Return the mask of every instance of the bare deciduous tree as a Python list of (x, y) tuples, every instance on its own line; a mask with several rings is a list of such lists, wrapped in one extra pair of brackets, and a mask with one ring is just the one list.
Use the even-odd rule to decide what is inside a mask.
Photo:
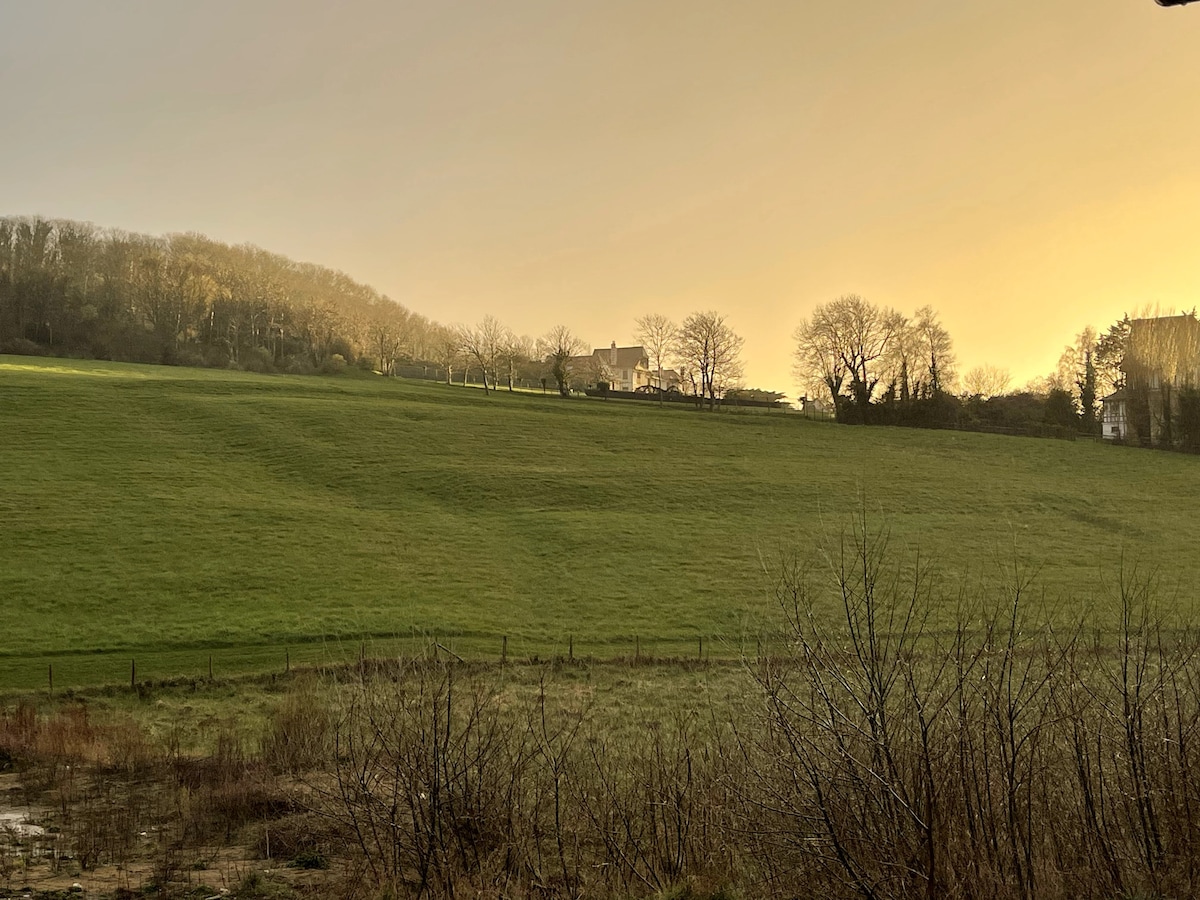
[(367, 336), (378, 360), (379, 370), (382, 375), (394, 375), (395, 360), (402, 352), (407, 335), (409, 321), (411, 314), (403, 307), (385, 298), (372, 311), (372, 315), (366, 326)]
[(921, 352), (921, 368), (929, 393), (934, 394), (951, 390), (956, 378), (956, 360), (953, 350), (953, 344), (949, 333), (941, 323), (935, 310), (927, 305), (917, 310), (913, 326), (916, 336), (916, 344)]
[(940, 323), (936, 311), (929, 305), (919, 308), (912, 319), (896, 313), (892, 314), (892, 338), (881, 362), (881, 380), (895, 399), (902, 401), (917, 399), (927, 399), (947, 390), (956, 377), (952, 341), (948, 332)]
[(663, 314), (646, 314), (636, 320), (637, 329), (636, 338), (645, 349), (651, 365), (657, 372), (657, 386), (660, 391), (660, 403), (662, 402), (663, 376), (664, 361), (667, 359), (676, 340), (677, 326)]
[(811, 317), (801, 323), (794, 334), (797, 344), (795, 356), (797, 374), (805, 384), (821, 383), (828, 389), (835, 408), (844, 408), (845, 390), (863, 418), (883, 371), (883, 359), (904, 323), (903, 317), (889, 309), (874, 306), (858, 295), (848, 294), (816, 307)]
[(1080, 398), (1080, 389), (1077, 383), (1084, 379), (1090, 356), (1093, 354), (1098, 338), (1097, 332), (1091, 325), (1078, 334), (1073, 342), (1065, 347), (1058, 361), (1055, 373), (1050, 378), (1051, 387), (1070, 392), (1077, 403)]
[(710, 411), (715, 409), (717, 399), (724, 390), (732, 387), (743, 371), (740, 356), (743, 339), (733, 331), (722, 316), (714, 311), (689, 314), (678, 331), (673, 351), (685, 368), (691, 368), (699, 375), (698, 394), (701, 404), (707, 398)]
[(501, 345), (497, 361), (504, 371), (509, 392), (513, 391), (518, 372), (527, 368), (535, 353), (535, 342), (531, 337), (508, 332)]
[(566, 326), (560, 325), (554, 327), (541, 338), (539, 353), (546, 361), (561, 397), (568, 397), (570, 392), (570, 362), (572, 358), (582, 355), (586, 349), (582, 340), (574, 335)]
[(498, 369), (504, 349), (510, 339), (510, 332), (505, 326), (492, 316), (486, 316), (477, 326), (463, 330), (464, 348), (469, 355), (479, 366), (483, 373), (483, 382), (485, 393), (496, 386)]
[(430, 360), (433, 352), (432, 342), (438, 325), (432, 322), (427, 317), (409, 310), (406, 326), (406, 342), (409, 355), (415, 360)]
[(433, 361), (445, 370), (445, 381), (448, 385), (452, 383), (454, 369), (460, 365), (463, 360), (465, 339), (461, 328), (451, 326), (439, 325), (433, 329), (429, 340)]
[(986, 399), (1006, 393), (1011, 382), (1011, 376), (1008, 370), (1004, 368), (990, 365), (979, 365), (968, 371), (962, 378), (962, 392), (964, 397), (979, 397)]

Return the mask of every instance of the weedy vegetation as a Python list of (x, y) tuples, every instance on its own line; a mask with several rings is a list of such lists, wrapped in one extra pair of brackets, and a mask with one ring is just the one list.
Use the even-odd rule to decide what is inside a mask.
[[(79, 702), (40, 712), (26, 702), (6, 710), (0, 723), (0, 749), (18, 774), (19, 790), (56, 830), (50, 862), (9, 851), (7, 871), (60, 867), (102, 874), (141, 861), (162, 896), (183, 895), (210, 866), (235, 895), (382, 897), (1043, 897), (1188, 896), (1197, 890), (1197, 786), (1191, 774), (1200, 763), (1200, 648), (1194, 628), (1159, 604), (1152, 580), (1125, 572), (1108, 603), (1065, 629), (1036, 619), (1035, 590), (1017, 560), (984, 597), (957, 597), (952, 627), (929, 616), (943, 590), (927, 566), (889, 551), (886, 536), (863, 520), (805, 558), (785, 558), (772, 570), (789, 640), (781, 653), (741, 661), (505, 664), (422, 658), (375, 660), (294, 675), (257, 727), (218, 727), (201, 748), (184, 752), (178, 729), (156, 737), (110, 703), (101, 724)], [(649, 678), (658, 689), (638, 693), (622, 682)]]

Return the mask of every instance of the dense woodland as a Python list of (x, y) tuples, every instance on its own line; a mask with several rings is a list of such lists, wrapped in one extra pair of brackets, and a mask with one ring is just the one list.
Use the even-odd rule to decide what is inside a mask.
[(136, 362), (237, 367), (307, 373), (377, 356), (388, 367), (402, 350), (420, 355), (436, 326), (374, 290), (328, 268), (291, 260), (249, 245), (231, 246), (192, 233), (153, 238), (71, 221), (3, 217), (0, 221), (0, 352), (40, 352)]

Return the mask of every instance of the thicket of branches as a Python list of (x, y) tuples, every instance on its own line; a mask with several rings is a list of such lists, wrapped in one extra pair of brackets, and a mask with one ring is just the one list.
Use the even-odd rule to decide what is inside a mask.
[(188, 847), (211, 855), (214, 835), (245, 835), (277, 862), (331, 867), (341, 897), (632, 897), (1085, 898), (1194, 896), (1200, 884), (1200, 643), (1190, 625), (1164, 615), (1149, 582), (1119, 573), (1111, 606), (1067, 623), (1034, 619), (1030, 579), (1014, 564), (981, 596), (946, 595), (925, 561), (890, 556), (885, 535), (861, 523), (801, 560), (785, 559), (776, 569), (776, 595), (786, 623), (787, 652), (746, 661), (746, 707), (708, 711), (683, 704), (674, 715), (590, 706), (579, 692), (553, 693), (555, 667), (545, 668), (540, 688), (511, 693), (494, 668), (424, 660), (363, 662), (308, 685), (282, 703), (258, 740), (222, 735), (212, 756), (196, 760), (124, 728), (105, 735), (79, 707), (41, 718), (26, 706), (0, 714), (0, 753), (20, 770), (28, 791), (51, 790), (63, 813), (58, 845), (89, 865), (130, 862), (150, 831), (166, 865), (185, 866)]
[(337, 725), (336, 786), (320, 808), (344, 827), (375, 884), (443, 897), (466, 889), (556, 896), (648, 896), (684, 885), (747, 896), (1059, 898), (1192, 895), (1200, 884), (1199, 787), (1190, 774), (1200, 762), (1200, 649), (1193, 631), (1162, 616), (1148, 582), (1119, 574), (1107, 630), (1096, 631), (1097, 618), (1059, 626), (1030, 618), (1031, 582), (1015, 562), (982, 599), (945, 598), (925, 561), (890, 556), (886, 536), (862, 522), (805, 561), (780, 564), (776, 594), (788, 624), (789, 652), (746, 663), (755, 704), (729, 720), (689, 710), (643, 728), (619, 729), (583, 708), (549, 707), (544, 692), (523, 709), (503, 708), (486, 679), (458, 681), (451, 670), (428, 670), (399, 690), (365, 683), (349, 688)]

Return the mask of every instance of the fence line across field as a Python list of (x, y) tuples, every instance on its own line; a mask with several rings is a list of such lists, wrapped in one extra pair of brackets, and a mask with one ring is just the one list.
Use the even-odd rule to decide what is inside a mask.
[[(58, 697), (80, 690), (116, 688), (122, 684), (135, 692), (154, 686), (187, 685), (220, 680), (289, 675), (302, 670), (409, 659), (427, 659), (468, 664), (537, 665), (558, 662), (608, 664), (695, 662), (731, 663), (785, 653), (788, 641), (779, 634), (753, 634), (733, 639), (719, 635), (699, 634), (692, 638), (666, 638), (636, 634), (621, 640), (580, 640), (572, 633), (557, 642), (524, 641), (513, 636), (445, 635), (420, 631), (408, 636), (331, 639), (322, 641), (223, 648), (125, 653), (52, 654), (29, 669), (13, 658), (0, 659), (0, 693), (12, 694), (37, 689), (37, 670), (47, 696)], [(14, 677), (19, 669), (29, 673), (23, 677)]]

